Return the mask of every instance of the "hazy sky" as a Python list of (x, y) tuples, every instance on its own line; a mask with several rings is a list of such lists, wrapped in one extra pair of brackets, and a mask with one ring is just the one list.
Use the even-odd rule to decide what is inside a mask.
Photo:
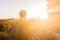
[[(26, 9), (28, 12), (27, 12), (28, 16), (30, 16), (29, 11), (30, 13), (33, 13), (40, 8), (39, 7), (41, 8), (42, 6), (40, 6), (44, 4), (45, 0), (0, 0), (0, 18), (4, 19), (3, 18), (16, 18), (16, 17), (19, 17), (18, 13), (19, 14), (19, 12), (21, 9)], [(35, 6), (36, 6), (36, 7)], [(38, 6), (39, 6), (39, 7)], [(34, 7), (35, 7), (35, 8)], [(44, 7), (43, 7), (44, 8)], [(36, 8), (36, 9), (35, 9)], [(34, 10), (33, 9), (34, 9)], [(41, 10), (41, 9), (40, 9)], [(32, 10), (33, 10), (33, 11)], [(34, 11), (34, 12), (33, 12)], [(32, 14), (31, 15), (32, 15)]]

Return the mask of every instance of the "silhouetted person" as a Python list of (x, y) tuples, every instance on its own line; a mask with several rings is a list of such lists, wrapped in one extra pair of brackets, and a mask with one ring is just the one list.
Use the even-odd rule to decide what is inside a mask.
[[(15, 20), (16, 23), (13, 23), (11, 28), (10, 31), (10, 40), (16, 40), (14, 39), (18, 40), (18, 35), (17, 37), (18, 31), (22, 30), (21, 29), (19, 29), (23, 27), (21, 25), (25, 22), (26, 18), (26, 11), (25, 10), (21, 10), (19, 13), (20, 17), (18, 20)], [(21, 40), (21, 35), (20, 38)]]
[(22, 10), (19, 12), (20, 18), (18, 21), (19, 25), (21, 25), (24, 21), (25, 23), (26, 17), (26, 11), (24, 10)]

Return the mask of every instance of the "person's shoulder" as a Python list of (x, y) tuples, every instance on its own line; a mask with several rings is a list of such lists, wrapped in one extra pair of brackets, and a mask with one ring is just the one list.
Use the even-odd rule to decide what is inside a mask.
[(13, 24), (17, 23), (19, 19), (12, 19), (14, 20), (9, 20), (9, 23)]

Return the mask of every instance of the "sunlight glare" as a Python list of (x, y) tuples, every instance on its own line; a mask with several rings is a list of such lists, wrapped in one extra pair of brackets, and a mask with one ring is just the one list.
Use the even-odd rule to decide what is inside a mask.
[(46, 19), (48, 18), (47, 11), (47, 2), (42, 2), (44, 3), (40, 4), (39, 3), (31, 7), (30, 10), (28, 10), (27, 18), (35, 18)]

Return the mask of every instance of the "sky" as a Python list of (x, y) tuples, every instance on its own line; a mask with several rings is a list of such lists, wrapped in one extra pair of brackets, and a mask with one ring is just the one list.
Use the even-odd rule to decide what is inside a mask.
[(0, 0), (0, 19), (11, 18), (18, 18), (19, 16), (19, 11), (24, 9), (25, 10), (27, 11), (27, 17), (32, 17), (33, 15), (35, 18), (37, 14), (37, 18), (40, 14), (38, 13), (43, 13), (43, 9), (45, 12), (46, 8), (43, 7), (46, 7), (46, 0)]

